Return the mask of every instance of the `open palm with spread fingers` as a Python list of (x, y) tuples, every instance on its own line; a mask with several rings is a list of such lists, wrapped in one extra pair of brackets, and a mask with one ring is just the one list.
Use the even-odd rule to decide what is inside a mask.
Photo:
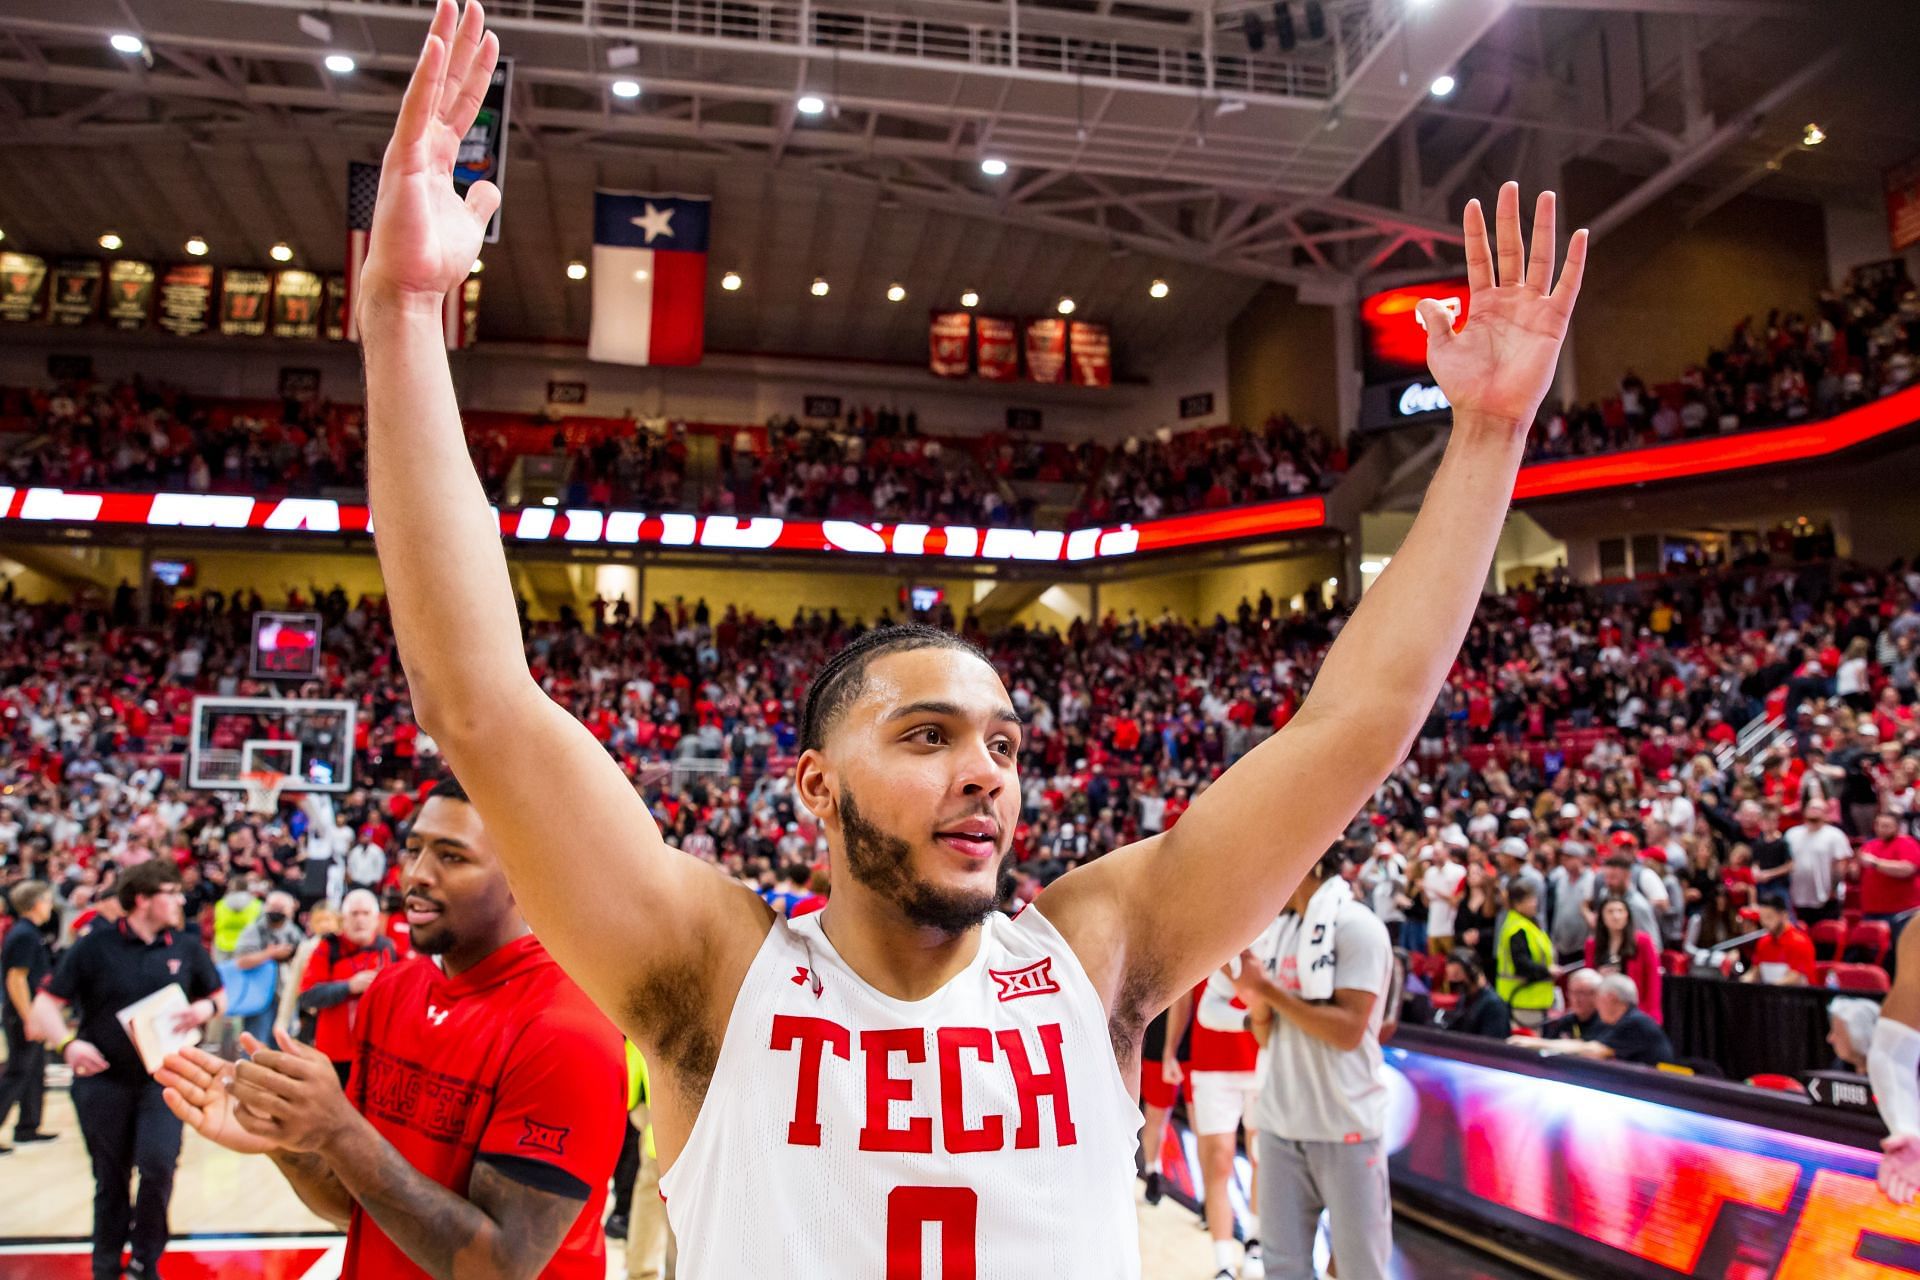
[(478, 0), (470, 0), (462, 16), (453, 0), (439, 0), (426, 42), (405, 93), (394, 132), (384, 156), (360, 301), (377, 297), (407, 305), (438, 308), (449, 291), (465, 278), (477, 258), (487, 224), (500, 203), (500, 190), (491, 182), (474, 182), (463, 199), (454, 189), (453, 171), (459, 145), (475, 119), (488, 88), (499, 53), (498, 37), (485, 30), (485, 14)]
[(1555, 250), (1555, 195), (1543, 191), (1537, 202), (1530, 255), (1522, 241), (1518, 185), (1510, 181), (1500, 189), (1496, 212), (1497, 263), (1488, 243), (1484, 214), (1478, 200), (1468, 202), (1463, 227), (1470, 296), (1467, 322), (1456, 334), (1444, 306), (1433, 300), (1422, 301), (1418, 310), (1429, 335), (1427, 363), (1453, 408), (1457, 422), (1466, 417), (1485, 418), (1524, 433), (1550, 386), (1578, 292), (1586, 259), (1588, 234), (1583, 228), (1572, 235), (1557, 285), (1552, 281)]
[(233, 1065), (198, 1048), (186, 1048), (168, 1055), (154, 1076), (163, 1086), (163, 1101), (182, 1122), (208, 1140), (240, 1154), (259, 1154), (277, 1149), (277, 1143), (244, 1130), (234, 1113), (235, 1104), (229, 1089)]

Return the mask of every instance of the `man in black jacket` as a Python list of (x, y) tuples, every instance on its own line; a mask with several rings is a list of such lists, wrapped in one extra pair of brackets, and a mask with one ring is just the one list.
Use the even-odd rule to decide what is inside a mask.
[(1459, 993), (1458, 1005), (1442, 1014), (1441, 1029), (1504, 1040), (1512, 1031), (1509, 1011), (1486, 978), (1478, 957), (1471, 949), (1457, 948), (1449, 954), (1446, 964), (1446, 976), (1449, 987)]

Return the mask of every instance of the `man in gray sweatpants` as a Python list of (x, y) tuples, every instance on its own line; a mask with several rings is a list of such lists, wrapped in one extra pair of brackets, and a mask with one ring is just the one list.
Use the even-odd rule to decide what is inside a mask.
[(1384, 1014), (1381, 998), (1390, 985), (1392, 953), (1386, 927), (1358, 901), (1341, 901), (1332, 931), (1332, 998), (1308, 1002), (1299, 995), (1301, 966), (1329, 962), (1324, 937), (1317, 947), (1301, 935), (1309, 902), (1324, 883), (1340, 873), (1340, 852), (1330, 851), (1299, 887), (1271, 935), (1271, 954), (1243, 953), (1233, 980), (1250, 1011), (1250, 1025), (1268, 1046), (1268, 1067), (1253, 1116), (1259, 1134), (1260, 1214), (1267, 1280), (1314, 1280), (1313, 1251), (1319, 1215), (1329, 1212), (1333, 1250), (1341, 1280), (1386, 1280), (1391, 1252), (1391, 1211), (1386, 1153), (1382, 1140), (1388, 1090), (1378, 1036)]

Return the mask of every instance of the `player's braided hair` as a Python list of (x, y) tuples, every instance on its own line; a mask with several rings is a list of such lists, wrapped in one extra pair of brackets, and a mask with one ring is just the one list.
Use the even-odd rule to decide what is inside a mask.
[(826, 731), (863, 689), (865, 669), (874, 659), (894, 653), (929, 648), (947, 648), (969, 653), (985, 661), (990, 661), (979, 648), (958, 635), (919, 623), (905, 623), (868, 630), (837, 651), (821, 668), (809, 686), (802, 713), (798, 746), (801, 751), (822, 748)]

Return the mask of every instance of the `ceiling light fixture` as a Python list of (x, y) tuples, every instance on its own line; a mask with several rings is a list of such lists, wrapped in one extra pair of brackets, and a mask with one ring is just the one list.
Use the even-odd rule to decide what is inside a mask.
[(566, 274), (569, 279), (575, 281), (584, 280), (588, 274), (588, 268), (585, 262), (575, 259), (567, 263)]
[(292, 248), (284, 240), (276, 243), (269, 249), (269, 254), (275, 261), (284, 263), (290, 261), (294, 255)]
[(1064, 316), (1073, 314), (1076, 309), (1076, 302), (1070, 297), (1062, 297), (1057, 304), (1057, 312)]
[(331, 43), (333, 36), (333, 30), (329, 21), (323, 14), (312, 14), (304, 13), (297, 16), (297, 24), (300, 30), (320, 43)]
[(811, 285), (811, 294), (816, 297), (826, 297), (831, 289), (828, 281), (823, 278), (816, 278)]
[(185, 252), (196, 257), (205, 256), (209, 253), (210, 247), (207, 241), (202, 237), (196, 235), (189, 238), (184, 245)]
[(905, 300), (907, 292), (902, 284), (894, 283), (887, 289), (886, 296), (889, 302), (898, 303)]
[(610, 47), (606, 53), (606, 63), (611, 69), (622, 69), (637, 65), (640, 57), (639, 49), (630, 43)]
[(1809, 122), (1805, 127), (1803, 134), (1803, 142), (1805, 146), (1811, 147), (1818, 146), (1826, 140), (1828, 134), (1816, 123)]
[(1008, 166), (1006, 160), (995, 157), (989, 157), (982, 160), (980, 164), (981, 171), (986, 175), (992, 177), (1002, 176), (1007, 172)]
[(1164, 279), (1154, 279), (1148, 288), (1150, 297), (1157, 300), (1166, 298), (1170, 292), (1170, 287)]
[(723, 290), (730, 292), (737, 292), (743, 287), (743, 279), (737, 271), (728, 271), (723, 276), (720, 283)]
[(143, 54), (146, 50), (145, 42), (137, 35), (121, 32), (110, 36), (110, 45), (115, 51), (124, 55), (135, 56)]
[(976, 291), (969, 289), (964, 292), (961, 296), (961, 303), (963, 307), (970, 308), (976, 307), (979, 303), (980, 299)]
[(1437, 98), (1445, 98), (1451, 95), (1457, 86), (1457, 79), (1451, 74), (1443, 73), (1435, 78), (1430, 85), (1430, 95)]
[(484, 262), (477, 258), (469, 269), (469, 275), (479, 275), (484, 269)]
[(339, 75), (352, 74), (357, 68), (357, 64), (354, 58), (348, 55), (336, 53), (327, 56), (324, 60), (324, 65), (329, 72)]
[(796, 103), (796, 109), (801, 115), (814, 116), (822, 114), (826, 109), (826, 105), (823, 99), (817, 95), (809, 94), (800, 97)]
[(619, 79), (612, 82), (610, 88), (614, 97), (622, 99), (633, 99), (639, 97), (642, 91), (639, 83), (631, 79)]
[(119, 250), (123, 244), (121, 236), (111, 230), (98, 236), (98, 243), (101, 248), (110, 252)]

